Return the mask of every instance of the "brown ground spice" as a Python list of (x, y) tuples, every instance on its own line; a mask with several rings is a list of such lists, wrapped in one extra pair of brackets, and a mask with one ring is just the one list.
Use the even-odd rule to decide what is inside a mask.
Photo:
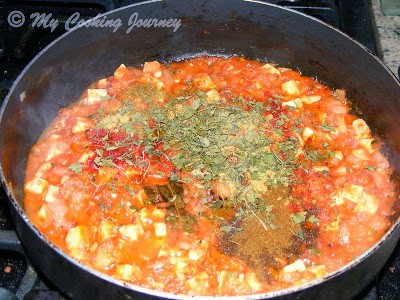
[[(287, 208), (287, 204), (292, 201), (286, 189), (275, 189), (269, 191), (265, 196), (266, 205), (273, 205), (273, 210), (269, 213), (257, 213), (258, 218), (253, 215), (243, 220), (236, 226), (242, 228), (241, 232), (225, 234), (220, 240), (219, 247), (224, 253), (235, 256), (245, 261), (249, 266), (253, 268), (260, 279), (269, 280), (272, 274), (282, 267), (281, 261), (294, 261), (299, 253), (300, 240), (296, 235), (301, 228), (301, 224), (295, 224), (290, 217), (291, 213)], [(271, 222), (272, 226), (267, 225), (267, 230), (261, 223), (259, 219), (264, 220), (273, 215), (275, 219)]]

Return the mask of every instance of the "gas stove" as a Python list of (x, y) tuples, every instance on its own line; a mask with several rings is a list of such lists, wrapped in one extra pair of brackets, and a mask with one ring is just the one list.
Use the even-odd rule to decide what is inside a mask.
[[(34, 18), (26, 18), (24, 24), (10, 24), (10, 20), (17, 22), (22, 15), (13, 19), (9, 16), (17, 10), (25, 16), (30, 16), (35, 13), (44, 14), (58, 20), (63, 26), (73, 14), (78, 12), (81, 19), (88, 19), (110, 10), (140, 1), (136, 0), (44, 0), (38, 1), (0, 0), (0, 103), (2, 103), (12, 84), (18, 75), (34, 56), (49, 43), (66, 31), (64, 26), (51, 27), (50, 23), (34, 24)], [(12, 220), (7, 207), (7, 196), (4, 190), (0, 187), (0, 299), (65, 299), (45, 276), (31, 266), (24, 254), (23, 249), (14, 230)], [(268, 0), (267, 2), (284, 6), (310, 15), (328, 23), (340, 29), (368, 48), (371, 52), (376, 53), (376, 49), (369, 4), (369, 0)], [(398, 299), (400, 295), (400, 243), (386, 265), (379, 274), (355, 299), (361, 300)]]

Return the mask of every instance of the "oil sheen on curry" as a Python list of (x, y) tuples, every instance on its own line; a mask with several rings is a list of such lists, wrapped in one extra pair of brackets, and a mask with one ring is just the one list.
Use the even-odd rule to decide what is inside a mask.
[(98, 80), (71, 106), (60, 110), (58, 115), (31, 150), (26, 172), (25, 191), (25, 205), (30, 219), (50, 240), (75, 259), (99, 271), (132, 284), (173, 294), (196, 295), (248, 295), (293, 287), (318, 279), (348, 263), (371, 247), (389, 229), (396, 215), (394, 184), (390, 181), (391, 169), (376, 140), (363, 120), (351, 114), (344, 91), (331, 89), (309, 77), (302, 76), (298, 71), (240, 58), (199, 57), (189, 60), (163, 65), (155, 61), (145, 63), (143, 68), (131, 68), (121, 65), (111, 77)]

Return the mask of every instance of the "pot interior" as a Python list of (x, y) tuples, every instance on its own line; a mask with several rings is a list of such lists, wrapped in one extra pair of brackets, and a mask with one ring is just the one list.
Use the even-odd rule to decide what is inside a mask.
[[(0, 126), (2, 133), (0, 137), (0, 159), (5, 183), (16, 207), (23, 209), (23, 189), (25, 169), (29, 150), (56, 115), (58, 110), (74, 102), (91, 83), (101, 78), (110, 76), (120, 64), (139, 66), (148, 61), (157, 60), (165, 63), (200, 55), (238, 56), (272, 62), (278, 65), (300, 70), (303, 74), (312, 76), (334, 88), (346, 89), (348, 98), (353, 101), (353, 111), (363, 117), (373, 130), (385, 143), (384, 149), (396, 171), (400, 171), (400, 126), (400, 86), (393, 76), (373, 55), (339, 31), (324, 25), (319, 21), (289, 10), (253, 1), (229, 0), (191, 1), (169, 0), (158, 1), (123, 8), (105, 15), (108, 20), (120, 20), (121, 27), (98, 28), (94, 27), (83, 27), (70, 32), (37, 56), (15, 83), (3, 105)], [(128, 34), (134, 12), (138, 19), (177, 19), (181, 24), (179, 28), (154, 27), (146, 28), (134, 26)]]

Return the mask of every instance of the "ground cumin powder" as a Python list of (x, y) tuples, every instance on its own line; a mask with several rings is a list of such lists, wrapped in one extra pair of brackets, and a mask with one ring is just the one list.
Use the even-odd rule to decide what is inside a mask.
[[(227, 254), (235, 256), (245, 261), (251, 267), (252, 267), (260, 279), (269, 281), (270, 276), (275, 272), (282, 267), (282, 262), (290, 262), (295, 260), (299, 253), (300, 238), (297, 235), (302, 226), (293, 222), (290, 217), (291, 213), (287, 208), (287, 204), (292, 201), (286, 189), (271, 189), (265, 195), (265, 200), (268, 205), (273, 205), (273, 209), (269, 214), (257, 212), (258, 218), (253, 215), (241, 221), (237, 226), (242, 230), (235, 233), (228, 233), (221, 237), (219, 241), (219, 247), (221, 251)], [(266, 226), (259, 221), (272, 217), (274, 219)]]

